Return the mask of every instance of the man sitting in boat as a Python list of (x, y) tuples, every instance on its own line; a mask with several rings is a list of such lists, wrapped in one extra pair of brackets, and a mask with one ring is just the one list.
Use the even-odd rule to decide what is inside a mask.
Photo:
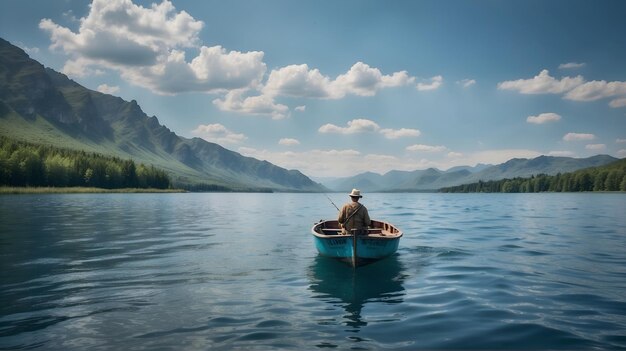
[(352, 230), (356, 230), (358, 235), (363, 234), (367, 234), (367, 229), (371, 222), (367, 208), (360, 203), (359, 200), (362, 196), (359, 189), (353, 189), (349, 195), (351, 199), (351, 203), (346, 203), (339, 212), (338, 221), (342, 229), (342, 234), (351, 236)]

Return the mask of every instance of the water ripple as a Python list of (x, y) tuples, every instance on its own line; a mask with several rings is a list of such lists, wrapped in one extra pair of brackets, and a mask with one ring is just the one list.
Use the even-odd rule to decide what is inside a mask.
[(231, 349), (300, 349), (323, 348), (354, 349), (626, 349), (626, 231), (626, 197), (609, 194), (369, 194), (364, 200), (374, 218), (389, 219), (406, 233), (396, 255), (354, 271), (348, 265), (316, 255), (309, 232), (314, 219), (335, 217), (336, 212), (320, 194), (90, 194), (84, 195), (0, 196), (0, 349), (128, 350)]

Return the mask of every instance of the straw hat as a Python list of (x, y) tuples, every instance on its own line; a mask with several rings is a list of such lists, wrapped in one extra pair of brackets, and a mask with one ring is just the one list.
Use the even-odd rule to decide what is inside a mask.
[(362, 198), (362, 195), (360, 194), (360, 190), (356, 189), (352, 189), (352, 192), (348, 195), (351, 197), (355, 197)]

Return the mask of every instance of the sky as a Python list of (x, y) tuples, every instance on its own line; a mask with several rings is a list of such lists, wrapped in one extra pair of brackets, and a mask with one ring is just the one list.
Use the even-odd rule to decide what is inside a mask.
[(318, 178), (351, 176), (368, 171), (383, 174), (391, 170), (446, 169), (456, 166), (502, 163), (512, 158), (531, 158), (544, 155), (584, 158), (601, 153), (624, 159), (626, 152), (626, 2), (561, 0), (387, 1), (350, 0), (290, 1), (285, 0), (173, 1), (106, 0), (74, 1), (4, 0), (0, 2), (0, 36), (25, 50), (31, 57), (91, 89), (137, 101), (143, 110), (179, 135), (187, 138), (200, 137), (234, 151)]

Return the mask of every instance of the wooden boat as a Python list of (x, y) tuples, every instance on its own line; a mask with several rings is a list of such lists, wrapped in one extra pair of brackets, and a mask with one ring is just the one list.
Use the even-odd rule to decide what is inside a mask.
[(346, 235), (342, 234), (339, 224), (337, 220), (322, 220), (313, 226), (311, 231), (314, 237), (316, 247), (320, 254), (340, 259), (349, 263), (354, 267), (366, 264), (389, 256), (396, 252), (398, 248), (400, 239), (404, 233), (391, 224), (383, 221), (372, 220), (371, 224), (366, 233), (358, 235), (350, 234)]

